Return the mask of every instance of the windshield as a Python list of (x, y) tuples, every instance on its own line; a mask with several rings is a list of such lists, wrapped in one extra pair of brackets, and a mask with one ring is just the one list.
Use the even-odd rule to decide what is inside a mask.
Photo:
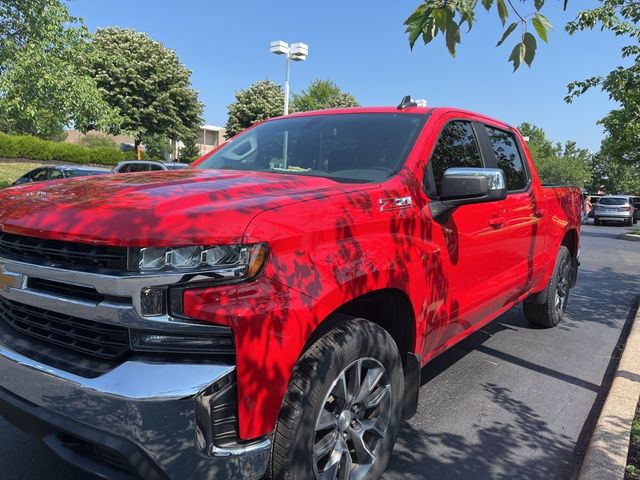
[(627, 199), (623, 198), (601, 198), (599, 202), (600, 205), (626, 205), (627, 203)]
[(368, 182), (379, 182), (397, 173), (402, 166), (426, 120), (426, 115), (391, 113), (378, 114), (335, 114), (285, 118), (266, 122), (235, 138), (198, 166), (202, 169), (230, 169), (321, 176), (339, 181)]

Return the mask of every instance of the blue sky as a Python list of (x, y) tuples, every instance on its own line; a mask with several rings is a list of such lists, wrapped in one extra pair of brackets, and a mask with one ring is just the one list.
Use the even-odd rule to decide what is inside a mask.
[(90, 30), (115, 25), (143, 31), (177, 52), (184, 64), (193, 71), (193, 83), (206, 107), (204, 117), (207, 124), (222, 125), (226, 122), (226, 106), (234, 100), (234, 92), (264, 77), (282, 83), (284, 75), (284, 60), (269, 53), (269, 41), (279, 39), (290, 42), (303, 41), (311, 46), (307, 62), (292, 64), (291, 90), (300, 91), (316, 78), (329, 78), (356, 97), (362, 105), (397, 105), (404, 94), (427, 99), (430, 105), (450, 105), (477, 111), (514, 124), (529, 121), (543, 128), (554, 141), (575, 139), (580, 146), (597, 151), (602, 137), (602, 129), (595, 123), (615, 106), (602, 91), (594, 91), (570, 105), (564, 103), (567, 82), (605, 73), (620, 64), (620, 48), (624, 43), (607, 32), (584, 32), (569, 38), (562, 27), (577, 11), (596, 4), (595, 0), (570, 0), (568, 12), (562, 12), (560, 0), (548, 0), (547, 15), (555, 26), (548, 46), (539, 42), (537, 57), (532, 68), (523, 67), (515, 74), (507, 61), (516, 36), (500, 48), (493, 48), (501, 33), (496, 13), (480, 12), (473, 30), (464, 36), (456, 59), (450, 58), (440, 38), (425, 48), (420, 39), (412, 53), (402, 23), (421, 1), (413, 0), (233, 1), (185, 0), (75, 0), (70, 3), (71, 14), (84, 18)]

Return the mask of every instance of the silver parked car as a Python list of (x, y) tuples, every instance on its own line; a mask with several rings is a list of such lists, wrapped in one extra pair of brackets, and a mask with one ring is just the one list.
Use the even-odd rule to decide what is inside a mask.
[(600, 199), (594, 210), (594, 224), (599, 225), (603, 222), (621, 222), (625, 225), (630, 225), (634, 224), (638, 221), (634, 216), (635, 207), (632, 197), (624, 195), (607, 195)]

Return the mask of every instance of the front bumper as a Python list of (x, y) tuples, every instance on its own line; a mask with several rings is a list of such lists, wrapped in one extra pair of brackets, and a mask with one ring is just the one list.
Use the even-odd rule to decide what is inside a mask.
[(39, 363), (0, 345), (0, 415), (27, 432), (40, 437), (61, 457), (101, 478), (192, 479), (261, 478), (267, 470), (271, 441), (266, 439), (230, 448), (218, 448), (211, 436), (214, 413), (210, 399), (233, 378), (234, 367), (225, 365), (181, 364), (158, 364), (136, 361), (128, 361), (99, 377), (91, 379), (77, 376)]

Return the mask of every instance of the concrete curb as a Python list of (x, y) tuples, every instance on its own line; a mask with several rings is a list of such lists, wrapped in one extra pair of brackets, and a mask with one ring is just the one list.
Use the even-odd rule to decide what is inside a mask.
[(624, 233), (619, 236), (619, 238), (626, 240), (640, 242), (640, 235), (633, 235), (628, 233)]
[(640, 396), (640, 309), (638, 309), (619, 364), (613, 379), (609, 393), (597, 422), (578, 476), (578, 480), (620, 480), (624, 478), (630, 440), (630, 430)]

